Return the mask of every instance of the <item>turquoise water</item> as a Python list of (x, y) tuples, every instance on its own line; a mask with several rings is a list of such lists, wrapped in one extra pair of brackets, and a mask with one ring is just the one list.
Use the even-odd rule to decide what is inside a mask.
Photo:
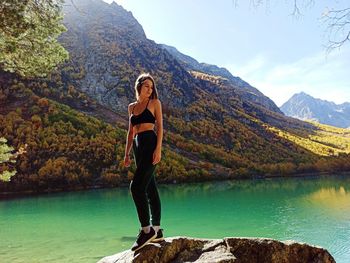
[[(282, 240), (294, 240), (324, 247), (332, 254), (338, 263), (350, 263), (350, 177), (333, 176), (302, 179), (298, 178), (232, 181), (183, 185), (160, 186), (163, 213), (162, 224), (166, 236), (178, 236), (182, 235), (205, 238), (242, 237), (264, 237)], [(131, 246), (138, 231), (138, 223), (133, 202), (127, 188), (121, 189), (107, 189), (45, 195), (0, 201), (0, 261), (5, 263), (32, 262), (96, 262), (101, 258), (127, 249)]]

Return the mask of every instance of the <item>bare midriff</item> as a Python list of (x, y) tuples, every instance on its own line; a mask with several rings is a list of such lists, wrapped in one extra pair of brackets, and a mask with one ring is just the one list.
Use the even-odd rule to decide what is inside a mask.
[(133, 126), (133, 132), (134, 136), (136, 136), (138, 132), (139, 133), (147, 130), (153, 130), (155, 125), (156, 124), (150, 123), (142, 123), (138, 124), (135, 124), (137, 125)]

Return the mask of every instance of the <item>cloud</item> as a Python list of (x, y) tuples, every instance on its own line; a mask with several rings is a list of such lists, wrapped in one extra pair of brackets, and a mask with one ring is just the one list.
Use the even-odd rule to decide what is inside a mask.
[(241, 77), (246, 81), (269, 97), (280, 107), (285, 102), (294, 94), (303, 91), (314, 97), (335, 102), (339, 104), (346, 101), (350, 102), (350, 76), (349, 72), (350, 66), (350, 48), (344, 46), (339, 50), (335, 50), (328, 55), (323, 51), (290, 63), (278, 64), (272, 60), (262, 55), (257, 56), (241, 68), (234, 65), (227, 65), (228, 69), (235, 75)]
[(267, 60), (264, 56), (260, 54), (261, 55), (257, 55), (251, 60), (247, 63), (242, 65), (230, 64), (225, 65), (225, 69), (226, 67), (234, 76), (238, 76), (244, 79), (245, 77), (252, 76), (258, 72), (265, 69), (267, 66)]

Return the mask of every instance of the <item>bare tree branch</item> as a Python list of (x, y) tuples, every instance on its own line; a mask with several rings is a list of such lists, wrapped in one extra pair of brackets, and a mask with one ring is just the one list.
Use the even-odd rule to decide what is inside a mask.
[(331, 52), (333, 49), (338, 48), (342, 46), (350, 40), (350, 8), (343, 8), (345, 9), (333, 10), (328, 10), (323, 14), (322, 18), (323, 22), (327, 24), (328, 36), (328, 40), (327, 53)]
[(294, 2), (293, 6), (294, 6), (293, 10), (292, 15), (297, 17), (301, 16), (301, 13), (298, 5), (297, 0), (294, 0)]
[[(349, 42), (350, 42), (350, 6), (349, 8), (328, 10), (323, 14), (321, 16), (321, 20), (328, 25), (326, 25), (328, 33), (328, 43), (325, 47), (328, 53), (332, 50), (340, 47)], [(306, 9), (311, 8), (315, 5), (315, 0), (292, 0), (293, 9), (290, 15), (297, 18), (302, 16), (302, 9)], [(269, 5), (270, 1), (268, 0), (250, 0), (250, 6), (254, 8), (258, 8), (265, 3), (266, 7)], [(237, 7), (238, 5), (238, 0), (232, 0), (234, 5)]]

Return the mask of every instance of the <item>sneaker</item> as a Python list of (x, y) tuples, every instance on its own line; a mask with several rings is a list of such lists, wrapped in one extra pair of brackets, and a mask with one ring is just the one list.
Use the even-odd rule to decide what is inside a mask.
[(157, 234), (156, 238), (152, 240), (152, 242), (156, 242), (163, 241), (164, 240), (163, 235), (163, 229), (159, 229), (157, 233)]
[(157, 234), (156, 234), (154, 229), (151, 227), (149, 233), (146, 233), (142, 230), (140, 230), (140, 232), (137, 238), (137, 239), (131, 248), (132, 251), (136, 251), (143, 247), (147, 244), (151, 242), (152, 240), (156, 238)]

